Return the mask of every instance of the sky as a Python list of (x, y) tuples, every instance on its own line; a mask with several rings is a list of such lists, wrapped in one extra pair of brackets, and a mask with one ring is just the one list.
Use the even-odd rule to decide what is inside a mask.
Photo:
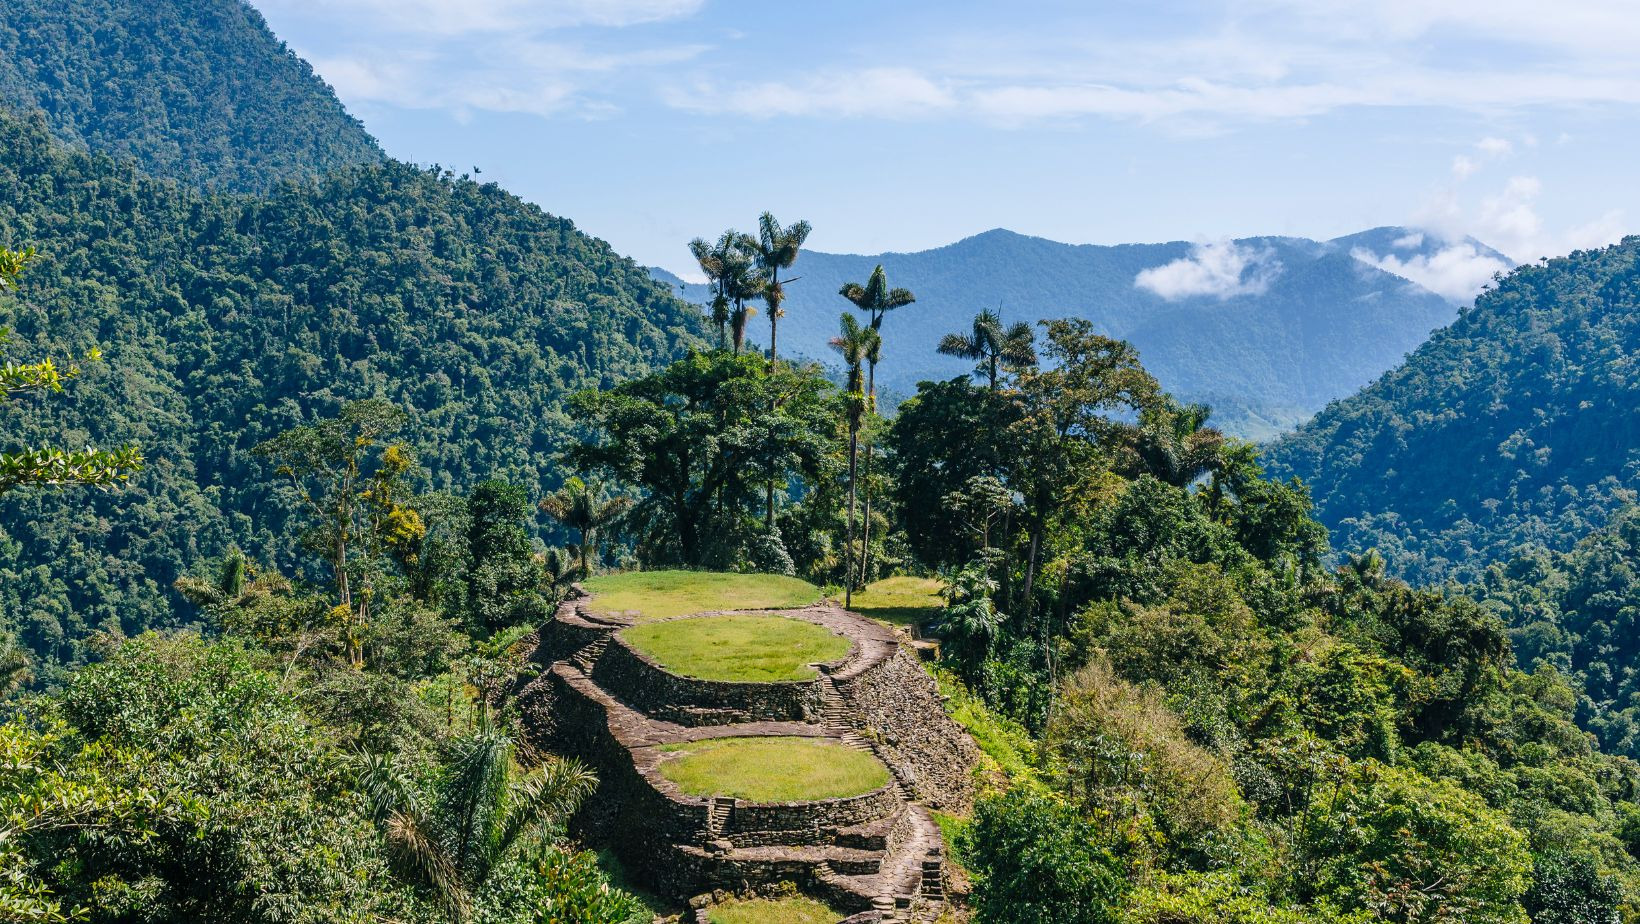
[(1196, 242), (1182, 279), (1245, 287), (1252, 268), (1230, 238), (1277, 234), (1329, 238), (1381, 225), (1408, 225), (1445, 244), (1433, 249), (1360, 256), (1456, 298), (1471, 294), (1498, 268), (1496, 259), (1462, 241), (1468, 234), (1522, 263), (1612, 241), (1640, 228), (1635, 152), (1640, 142), (1640, 0), (1237, 0), (1191, 3), (1168, 0), (904, 0), (751, 3), (705, 0), (252, 0), (282, 39), (312, 64), (394, 158), (481, 174), (645, 262), (697, 279), (685, 242), (732, 227), (752, 228), (761, 211), (812, 222), (811, 249), (857, 253), (927, 250), (996, 227), (1073, 243)]

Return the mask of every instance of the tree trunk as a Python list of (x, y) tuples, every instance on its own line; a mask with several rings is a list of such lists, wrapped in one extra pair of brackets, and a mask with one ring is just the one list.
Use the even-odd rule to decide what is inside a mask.
[(858, 446), (858, 426), (852, 426), (850, 432), (849, 483), (846, 542), (845, 549), (845, 608), (851, 607), (854, 582), (853, 565), (853, 544), (855, 525), (856, 472)]
[(862, 586), (868, 583), (870, 554), (871, 500), (872, 496), (871, 467), (873, 452), (873, 444), (868, 440), (865, 445), (863, 478), (864, 482), (864, 496), (863, 507), (860, 582)]
[(1025, 615), (1029, 615), (1033, 608), (1032, 592), (1034, 584), (1034, 580), (1043, 528), (1041, 525), (1033, 525), (1030, 540), (1027, 568), (1024, 581), (1022, 607)]

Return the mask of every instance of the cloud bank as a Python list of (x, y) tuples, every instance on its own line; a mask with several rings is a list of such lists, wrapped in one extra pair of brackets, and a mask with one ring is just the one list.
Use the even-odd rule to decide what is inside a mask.
[(1170, 301), (1191, 297), (1207, 296), (1226, 299), (1237, 296), (1263, 294), (1281, 271), (1281, 265), (1271, 252), (1225, 240), (1196, 243), (1188, 256), (1138, 272), (1134, 285)]

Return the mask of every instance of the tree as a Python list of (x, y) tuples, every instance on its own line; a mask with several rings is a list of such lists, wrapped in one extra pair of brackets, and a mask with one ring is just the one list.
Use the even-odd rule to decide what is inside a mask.
[(846, 367), (845, 408), (849, 445), (847, 511), (847, 528), (845, 544), (845, 606), (851, 605), (855, 577), (853, 564), (856, 508), (856, 482), (859, 437), (867, 406), (867, 398), (864, 391), (862, 366), (878, 339), (876, 332), (870, 328), (862, 328), (852, 315), (845, 313), (840, 318), (841, 334), (831, 340), (831, 345), (841, 353)]
[(581, 575), (590, 576), (594, 573), (593, 568), (599, 557), (599, 540), (602, 532), (611, 525), (632, 506), (632, 500), (624, 495), (600, 500), (598, 488), (589, 485), (578, 477), (571, 477), (559, 491), (542, 499), (539, 508), (569, 529), (575, 530), (580, 540), (572, 550), (577, 557)]
[(771, 367), (763, 358), (717, 352), (693, 354), (663, 370), (601, 392), (584, 392), (576, 397), (576, 407), (592, 431), (586, 441), (568, 451), (565, 458), (582, 471), (600, 472), (643, 493), (627, 518), (638, 534), (640, 552), (651, 562), (676, 562), (691, 567), (733, 568), (754, 534), (766, 484), (793, 479), (810, 483), (823, 468), (828, 435), (836, 431), (829, 385), (816, 368)]
[(807, 221), (798, 221), (783, 229), (771, 212), (764, 212), (759, 218), (759, 235), (757, 241), (757, 264), (766, 282), (762, 293), (769, 313), (770, 333), (770, 362), (778, 361), (777, 332), (779, 319), (785, 315), (782, 306), (785, 297), (784, 286), (796, 279), (782, 281), (779, 276), (780, 270), (791, 268), (812, 228)]
[(1025, 498), (1029, 527), (1029, 542), (1023, 591), (1026, 613), (1033, 607), (1032, 593), (1044, 535), (1060, 503), (1070, 494), (1073, 483), (1109, 463), (1128, 426), (1121, 418), (1150, 406), (1160, 393), (1158, 383), (1142, 368), (1136, 350), (1128, 343), (1097, 334), (1086, 319), (1065, 319), (1042, 322), (1047, 334), (1045, 353), (1049, 365), (1026, 372), (1019, 381), (1024, 413), (1013, 429), (1019, 460), (1015, 481)]
[(489, 631), (528, 621), (537, 621), (545, 615), (545, 602), (539, 591), (540, 578), (527, 525), (532, 511), (525, 488), (495, 479), (478, 484), (467, 499), (467, 602), (470, 609), (469, 625)]
[(713, 294), (710, 317), (717, 330), (719, 348), (727, 346), (727, 328), (730, 318), (731, 301), (728, 294), (727, 279), (730, 273), (730, 264), (739, 258), (736, 249), (736, 234), (731, 230), (725, 232), (714, 244), (702, 238), (696, 238), (690, 241), (689, 248), (706, 278)]
[(451, 921), (466, 922), (472, 915), (474, 898), (498, 866), (526, 844), (550, 840), (596, 786), (596, 778), (578, 762), (557, 759), (527, 770), (519, 766), (513, 739), (484, 723), (470, 735), (450, 740), (432, 781), (417, 780), (386, 756), (368, 755), (361, 759), (360, 782), (402, 877), (432, 893)]
[[(140, 451), (133, 445), (114, 450), (66, 450), (55, 447), (38, 447), (0, 454), (0, 494), (28, 486), (64, 487), (74, 485), (108, 487), (123, 483), (142, 468), (143, 460)], [(62, 370), (50, 358), (32, 363), (6, 362), (0, 369), (0, 401), (31, 392), (61, 393), (65, 382), (78, 377), (82, 368), (75, 363)], [(19, 278), (36, 254), (32, 247), (19, 252), (0, 247), (0, 297), (15, 290)], [(92, 348), (85, 356), (86, 362), (98, 362), (101, 357), (100, 349)], [(0, 327), (0, 346), (10, 339), (10, 331)]]
[[(880, 360), (882, 344), (881, 326), (888, 312), (915, 302), (915, 296), (905, 288), (888, 288), (883, 267), (878, 264), (865, 285), (850, 282), (841, 287), (840, 294), (868, 315), (870, 331), (875, 335), (867, 344), (864, 355), (867, 365), (866, 395), (867, 399), (866, 416), (873, 417), (876, 413), (875, 369)], [(865, 447), (864, 521), (867, 534), (871, 518), (871, 465), (874, 445), (868, 440)], [(869, 534), (862, 544), (861, 567), (861, 581), (867, 579), (870, 559)]]
[(1139, 470), (1150, 474), (1166, 483), (1181, 487), (1187, 486), (1218, 466), (1227, 441), (1222, 432), (1206, 425), (1212, 409), (1204, 403), (1181, 405), (1168, 396), (1142, 411), (1134, 442), (1134, 452)]
[(402, 481), (414, 462), (407, 448), (399, 444), (380, 445), (383, 439), (403, 426), (405, 411), (387, 400), (370, 399), (344, 404), (337, 417), (292, 429), (258, 446), (256, 450), (274, 463), (277, 473), (288, 479), (290, 493), (312, 522), (305, 538), (309, 547), (325, 557), (330, 566), (337, 602), (335, 609), (351, 665), (364, 666), (363, 640), (370, 624), (376, 581), (391, 550), (419, 542), (426, 528), (417, 512), (403, 504), (399, 494)]
[(974, 902), (980, 924), (1118, 924), (1126, 885), (1122, 864), (1102, 845), (1098, 832), (1072, 806), (1018, 786), (1002, 794), (983, 797), (976, 806), (972, 825), (962, 838), (963, 849), (974, 878)]
[(996, 312), (985, 310), (975, 317), (970, 334), (952, 333), (942, 338), (937, 348), (939, 353), (980, 362), (974, 375), (987, 377), (990, 390), (997, 391), (1000, 381), (1000, 372), (1004, 370), (1018, 370), (1034, 365), (1036, 361), (1033, 329), (1024, 322), (1018, 322), (1005, 328), (1000, 316)]

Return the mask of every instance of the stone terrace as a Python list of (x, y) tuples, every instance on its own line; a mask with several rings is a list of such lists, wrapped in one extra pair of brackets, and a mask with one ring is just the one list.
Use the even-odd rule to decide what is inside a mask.
[[(945, 898), (940, 834), (928, 808), (963, 809), (973, 798), (969, 771), (977, 757), (973, 743), (942, 712), (936, 687), (893, 630), (828, 603), (767, 613), (815, 622), (851, 639), (852, 651), (840, 661), (819, 665), (816, 679), (771, 684), (708, 681), (674, 675), (626, 643), (619, 635), (636, 617), (589, 612), (585, 598), (568, 602), (540, 632), (532, 660), (544, 669), (519, 694), (532, 745), (586, 760), (600, 772), (600, 790), (576, 822), (586, 837), (611, 844), (629, 867), (657, 890), (680, 899), (714, 890), (761, 889), (786, 881), (849, 914), (848, 924), (933, 919)], [(876, 791), (844, 798), (776, 803), (688, 795), (660, 773), (664, 745), (745, 735), (825, 738), (876, 755), (892, 772), (892, 783)], [(716, 611), (679, 617), (685, 620), (720, 614)]]

